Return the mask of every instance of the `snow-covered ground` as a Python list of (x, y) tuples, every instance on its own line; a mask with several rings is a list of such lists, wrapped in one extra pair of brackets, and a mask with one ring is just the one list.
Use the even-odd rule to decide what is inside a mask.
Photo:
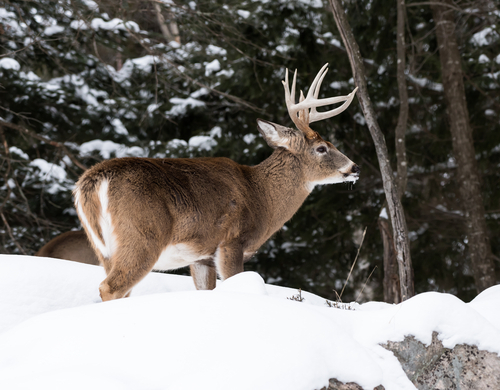
[(131, 298), (101, 303), (97, 287), (104, 277), (103, 268), (68, 261), (24, 256), (0, 255), (0, 389), (101, 390), (147, 390), (152, 389), (195, 390), (314, 390), (328, 385), (328, 379), (333, 377), (345, 382), (355, 381), (368, 390), (382, 383), (387, 390), (414, 389), (394, 355), (379, 345), (389, 340), (397, 341), (410, 334), (426, 344), (430, 343), (433, 331), (437, 331), (444, 346), (451, 348), (460, 343), (475, 344), (481, 349), (500, 354), (500, 286), (487, 289), (469, 304), (451, 295), (438, 293), (421, 294), (399, 305), (372, 302), (353, 306), (354, 310), (343, 310), (326, 307), (324, 299), (302, 291), (303, 303), (287, 299), (297, 294), (297, 290), (267, 285), (257, 273), (245, 272), (223, 282), (213, 291), (196, 291), (190, 277), (151, 273), (135, 288)]

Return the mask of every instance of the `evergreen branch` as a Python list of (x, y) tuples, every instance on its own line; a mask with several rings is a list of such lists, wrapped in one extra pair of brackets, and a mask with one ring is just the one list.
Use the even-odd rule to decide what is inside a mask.
[[(214, 93), (224, 97), (240, 105), (248, 108), (256, 112), (263, 114), (265, 113), (265, 110), (259, 108), (251, 103), (244, 100), (235, 96), (219, 91), (204, 84), (199, 81), (194, 79), (179, 69), (179, 66), (174, 63), (163, 55), (158, 56), (162, 61), (172, 66), (173, 70), (179, 75), (191, 83), (208, 90)], [(151, 49), (145, 45), (141, 39), (132, 31), (125, 26), (130, 35), (151, 55), (155, 55)]]

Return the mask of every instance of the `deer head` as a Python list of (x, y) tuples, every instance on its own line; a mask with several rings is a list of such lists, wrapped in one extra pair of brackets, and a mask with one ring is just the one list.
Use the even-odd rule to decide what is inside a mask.
[[(318, 99), (319, 92), (322, 82), (326, 75), (328, 64), (325, 64), (318, 73), (310, 87), (306, 98), (301, 91), (299, 104), (295, 104), (295, 95), (297, 70), (294, 75), (291, 92), (289, 88), (288, 69), (283, 84), (285, 92), (285, 99), (289, 115), (296, 126), (297, 130), (262, 120), (258, 119), (258, 128), (268, 144), (273, 148), (281, 147), (286, 149), (300, 160), (304, 168), (304, 174), (307, 179), (305, 182), (309, 192), (318, 184), (329, 184), (347, 182), (355, 182), (359, 178), (360, 168), (344, 155), (332, 144), (324, 139), (316, 132), (310, 128), (309, 124), (338, 115), (346, 109), (352, 101), (357, 90), (357, 87), (349, 95), (322, 99)], [(316, 112), (318, 107), (339, 103), (344, 102), (340, 107), (324, 112)]]

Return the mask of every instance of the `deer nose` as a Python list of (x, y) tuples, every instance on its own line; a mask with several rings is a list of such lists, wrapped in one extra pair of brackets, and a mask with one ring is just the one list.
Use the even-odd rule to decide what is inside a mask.
[(352, 173), (359, 174), (360, 172), (360, 167), (357, 165), (355, 163), (351, 169)]

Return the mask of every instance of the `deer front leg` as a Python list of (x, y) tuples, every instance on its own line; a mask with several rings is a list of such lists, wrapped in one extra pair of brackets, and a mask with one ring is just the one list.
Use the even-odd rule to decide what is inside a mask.
[(215, 258), (215, 263), (217, 272), (222, 280), (224, 280), (241, 272), (243, 272), (243, 251), (239, 243), (225, 243), (220, 245), (216, 253)]
[(190, 271), (194, 281), (197, 290), (213, 290), (216, 286), (216, 280), (217, 276), (214, 262), (211, 260), (202, 260), (190, 265)]

